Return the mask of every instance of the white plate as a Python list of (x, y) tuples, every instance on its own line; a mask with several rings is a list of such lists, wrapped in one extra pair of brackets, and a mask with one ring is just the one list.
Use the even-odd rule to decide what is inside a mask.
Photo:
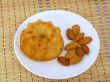
[[(42, 77), (53, 79), (64, 79), (74, 77), (81, 74), (90, 68), (91, 66), (95, 61), (98, 55), (99, 51), (99, 40), (98, 35), (91, 23), (87, 21), (87, 20), (80, 16), (74, 13), (60, 10), (51, 10), (43, 12), (34, 15), (25, 20), (22, 24), (21, 24), (16, 32), (14, 40), (14, 47), (15, 53), (18, 59), (23, 66), (27, 69), (33, 73)], [(90, 51), (89, 55), (84, 56), (83, 60), (78, 64), (69, 66), (68, 67), (64, 66), (59, 63), (58, 63), (57, 59), (52, 60), (47, 62), (40, 62), (31, 60), (25, 56), (21, 50), (20, 49), (20, 34), (23, 29), (26, 28), (28, 23), (36, 21), (40, 19), (44, 21), (52, 21), (52, 23), (56, 26), (60, 27), (64, 41), (64, 43), (65, 45), (70, 42), (67, 38), (66, 35), (66, 29), (71, 27), (72, 25), (77, 24), (80, 26), (81, 32), (84, 32), (85, 34), (85, 36), (91, 36), (93, 39), (93, 41), (89, 44), (88, 45), (90, 49)], [(64, 55), (66, 51), (63, 51), (61, 55)]]

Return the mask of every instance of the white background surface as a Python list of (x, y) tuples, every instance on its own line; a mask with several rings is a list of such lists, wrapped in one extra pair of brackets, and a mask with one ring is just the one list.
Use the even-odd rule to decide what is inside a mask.
[[(51, 11), (47, 11), (36, 14), (30, 17), (21, 24), (17, 31), (15, 35), (14, 42), (14, 47), (15, 53), (18, 59), (23, 66), (33, 73), (38, 75), (44, 77), (52, 79), (64, 79), (76, 76), (82, 73), (88, 69), (95, 61), (98, 55), (99, 51), (99, 39), (97, 33), (94, 28), (87, 20), (80, 16), (74, 13), (60, 10), (49, 10)], [(44, 21), (51, 21), (54, 25), (59, 27), (61, 29), (63, 40), (64, 38), (64, 43), (65, 45), (71, 41), (66, 38), (66, 31), (68, 27), (69, 29), (72, 25), (77, 24), (80, 26), (81, 32), (84, 32), (85, 34), (85, 36), (91, 36), (93, 40), (90, 44), (88, 44), (90, 51), (89, 55), (84, 56), (83, 60), (78, 64), (69, 66), (68, 67), (64, 66), (59, 63), (58, 63), (57, 59), (52, 60), (47, 62), (40, 62), (31, 60), (25, 56), (21, 50), (20, 49), (20, 34), (23, 29), (26, 28), (28, 23), (36, 21), (40, 19)], [(63, 51), (61, 55), (64, 55), (66, 51)]]

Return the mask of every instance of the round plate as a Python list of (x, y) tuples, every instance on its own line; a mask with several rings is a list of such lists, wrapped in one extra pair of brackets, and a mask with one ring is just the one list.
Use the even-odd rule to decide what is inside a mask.
[[(27, 19), (21, 24), (16, 32), (14, 40), (14, 47), (15, 53), (18, 59), (23, 66), (27, 69), (33, 73), (42, 77), (53, 79), (64, 79), (74, 77), (81, 74), (90, 68), (91, 66), (95, 61), (98, 55), (99, 51), (99, 40), (98, 35), (91, 23), (87, 21), (87, 20), (80, 16), (72, 12), (65, 11), (59, 10), (48, 10), (50, 11), (41, 12), (32, 16)], [(54, 25), (59, 27), (61, 30), (62, 35), (64, 42), (65, 45), (71, 41), (66, 38), (66, 32), (67, 28), (71, 28), (73, 25), (78, 24), (80, 26), (81, 32), (84, 32), (85, 34), (85, 36), (91, 36), (93, 40), (90, 44), (88, 44), (90, 51), (89, 55), (85, 55), (82, 61), (79, 63), (75, 65), (68, 66), (64, 66), (60, 64), (57, 60), (57, 58), (53, 60), (45, 62), (34, 61), (26, 57), (22, 51), (20, 49), (20, 34), (23, 29), (26, 28), (28, 23), (38, 21), (36, 20), (40, 20), (38, 19), (45, 21), (51, 21)], [(67, 51), (63, 51), (61, 55), (64, 55), (66, 52)]]

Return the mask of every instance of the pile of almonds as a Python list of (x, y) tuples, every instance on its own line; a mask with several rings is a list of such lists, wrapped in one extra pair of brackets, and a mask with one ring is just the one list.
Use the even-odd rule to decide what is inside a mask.
[(65, 50), (67, 50), (67, 52), (64, 58), (63, 56), (58, 57), (58, 59), (59, 63), (60, 63), (65, 66), (67, 66), (79, 63), (82, 59), (84, 55), (85, 53), (85, 55), (89, 54), (90, 51), (88, 46), (86, 45), (92, 41), (92, 38), (88, 36), (84, 37), (84, 33), (80, 33), (80, 29), (79, 25), (76, 25), (72, 26), (72, 28), (68, 28), (67, 31), (66, 35), (67, 33), (68, 40), (69, 38), (72, 42), (68, 44), (65, 46)]

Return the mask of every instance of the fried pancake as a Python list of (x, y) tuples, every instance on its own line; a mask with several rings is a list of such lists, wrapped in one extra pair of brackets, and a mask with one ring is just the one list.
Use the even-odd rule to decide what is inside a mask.
[(52, 24), (51, 22), (44, 22), (40, 20), (37, 21), (33, 23), (29, 23), (26, 29), (25, 29), (21, 32), (20, 41), (20, 47), (24, 54), (30, 58), (34, 60), (43, 61), (51, 60), (59, 56), (62, 51), (64, 47), (64, 45), (63, 38), (62, 38), (60, 29)]

